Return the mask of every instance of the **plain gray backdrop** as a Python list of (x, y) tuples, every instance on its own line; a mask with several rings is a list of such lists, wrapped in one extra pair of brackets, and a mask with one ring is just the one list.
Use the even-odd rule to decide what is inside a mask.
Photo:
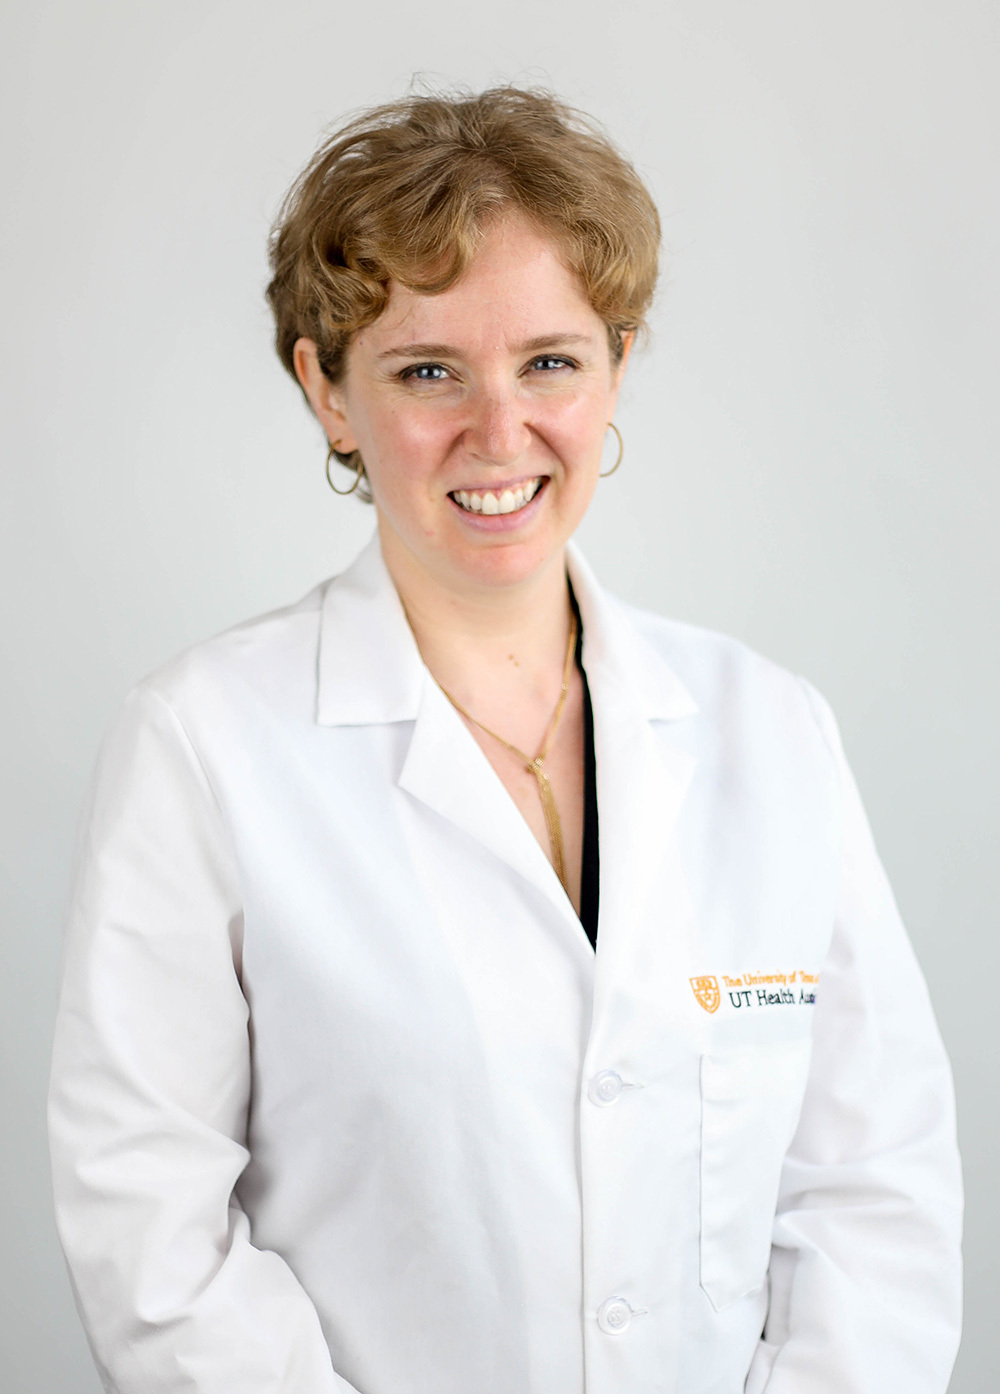
[(43, 1104), (74, 823), (101, 733), (128, 686), (187, 643), (294, 598), (349, 561), (372, 527), (371, 510), (327, 491), (322, 437), (273, 356), (264, 301), (266, 231), (284, 189), (328, 125), (350, 108), (404, 93), (413, 74), (480, 87), (499, 80), (546, 83), (605, 122), (651, 183), (665, 220), (667, 265), (649, 344), (633, 363), (618, 415), (627, 453), (618, 475), (602, 484), (580, 540), (603, 582), (634, 602), (736, 635), (817, 683), (833, 704), (955, 1065), (968, 1191), (968, 1323), (952, 1394), (994, 1391), (998, 1343), (996, 1022), (1000, 672), (997, 658), (1000, 11), (976, 0), (844, 0), (833, 6), (790, 0), (603, 0), (338, 4), (304, 0), (7, 0), (0, 25), (4, 213), (2, 602), (3, 920), (0, 1026), (3, 1066), (1, 1384), (11, 1394), (95, 1394), (99, 1387), (76, 1318), (51, 1216)]

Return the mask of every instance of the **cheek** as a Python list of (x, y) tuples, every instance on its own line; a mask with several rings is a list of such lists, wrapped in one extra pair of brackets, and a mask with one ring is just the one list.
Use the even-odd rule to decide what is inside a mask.
[(608, 406), (605, 401), (591, 397), (582, 397), (569, 402), (558, 403), (548, 415), (543, 427), (550, 441), (565, 456), (567, 463), (579, 466), (589, 466), (599, 462), (607, 429)]
[(390, 410), (369, 415), (365, 424), (367, 439), (362, 442), (362, 452), (375, 501), (394, 516), (411, 510), (424, 495), (430, 498), (446, 442), (439, 423), (433, 420), (432, 414)]
[(450, 430), (444, 413), (391, 403), (384, 403), (371, 413), (367, 423), (371, 446), (379, 458), (397, 467), (405, 461), (409, 472), (419, 472), (419, 468), (432, 462), (449, 440)]

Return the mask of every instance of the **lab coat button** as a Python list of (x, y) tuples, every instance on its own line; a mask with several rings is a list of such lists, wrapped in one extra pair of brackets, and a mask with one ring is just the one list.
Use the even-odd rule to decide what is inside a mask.
[(595, 1075), (591, 1080), (588, 1087), (588, 1097), (594, 1104), (605, 1107), (617, 1103), (623, 1091), (623, 1082), (619, 1074), (612, 1070), (604, 1070)]
[(628, 1302), (620, 1297), (614, 1296), (607, 1299), (599, 1308), (597, 1314), (597, 1323), (601, 1330), (608, 1334), (619, 1334), (625, 1331), (631, 1322), (632, 1310)]

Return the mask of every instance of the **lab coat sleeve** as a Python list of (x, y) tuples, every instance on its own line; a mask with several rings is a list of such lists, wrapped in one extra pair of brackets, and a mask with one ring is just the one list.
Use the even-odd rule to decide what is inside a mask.
[(316, 1310), (283, 1258), (253, 1246), (248, 1220), (232, 1192), (248, 1158), (245, 1136), (250, 1084), (248, 1007), (240, 985), (241, 911), (237, 879), (219, 809), (203, 769), (172, 709), (154, 690), (143, 686), (130, 695), (104, 746), (80, 833), (52, 1065), (49, 1124), (57, 1221), (79, 1308), (105, 1389), (121, 1394), (351, 1394), (351, 1385), (335, 1374)]
[(770, 1261), (770, 1304), (766, 1327), (746, 1384), (747, 1394), (945, 1394), (960, 1330), (962, 1189), (956, 1142), (952, 1081), (923, 978), (906, 936), (829, 709), (813, 689), (803, 685), (834, 761), (840, 792), (840, 882), (831, 947), (819, 981), (810, 1074), (797, 1133), (785, 1158)]

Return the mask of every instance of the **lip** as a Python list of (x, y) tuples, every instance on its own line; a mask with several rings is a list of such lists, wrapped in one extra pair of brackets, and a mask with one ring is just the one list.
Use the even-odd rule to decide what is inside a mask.
[[(488, 515), (473, 513), (464, 509), (449, 493), (448, 500), (457, 516), (469, 527), (481, 533), (501, 533), (518, 529), (534, 517), (546, 493), (550, 480), (549, 476), (530, 475), (510, 484), (504, 483), (503, 488), (516, 487), (539, 477), (542, 481), (533, 498), (520, 509), (512, 513)], [(489, 485), (490, 490), (496, 492), (501, 486), (494, 482)], [(468, 492), (484, 492), (482, 486), (478, 489), (469, 488)]]

